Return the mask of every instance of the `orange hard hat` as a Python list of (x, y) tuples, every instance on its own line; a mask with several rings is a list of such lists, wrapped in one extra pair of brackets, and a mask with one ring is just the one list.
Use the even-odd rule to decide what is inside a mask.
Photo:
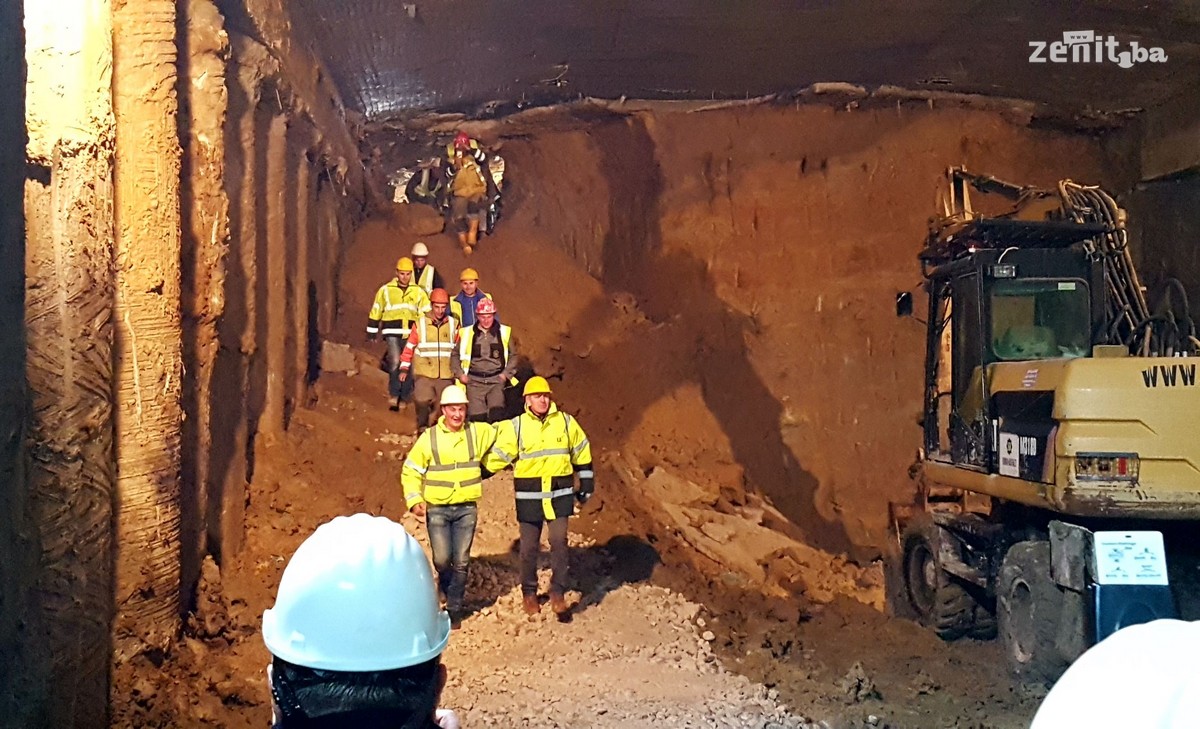
[(430, 293), (429, 299), (432, 304), (448, 304), (449, 300), (448, 293), (443, 288), (435, 288)]

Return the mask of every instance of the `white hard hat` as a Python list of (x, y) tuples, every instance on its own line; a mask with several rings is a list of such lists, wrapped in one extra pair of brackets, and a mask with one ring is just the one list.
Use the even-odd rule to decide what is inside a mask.
[(1142, 729), (1180, 729), (1197, 726), (1200, 715), (1200, 670), (1196, 666), (1196, 657), (1200, 652), (1200, 623), (1169, 619), (1158, 620), (1122, 628), (1088, 650), (1064, 673), (1043, 701), (1032, 722), (1031, 729), (1054, 729), (1060, 727), (1138, 727)]
[(427, 246), (422, 242), (416, 242), (412, 248), (410, 254), (415, 257), (427, 257), (429, 253)]
[(450, 634), (449, 614), (439, 609), (434, 581), (427, 558), (417, 541), (400, 525), (383, 517), (358, 514), (338, 517), (320, 527), (301, 544), (284, 570), (274, 606), (263, 613), (263, 636), (270, 653), (286, 661), (309, 668), (353, 672), (392, 670), (428, 661), (443, 653)]
[(442, 406), (449, 405), (465, 405), (469, 403), (465, 389), (457, 385), (449, 385), (443, 391), (441, 395), (439, 404)]

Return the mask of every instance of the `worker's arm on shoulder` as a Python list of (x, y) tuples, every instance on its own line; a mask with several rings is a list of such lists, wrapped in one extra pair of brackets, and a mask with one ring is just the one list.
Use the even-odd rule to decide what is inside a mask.
[(494, 442), (484, 455), (482, 462), (483, 467), (493, 473), (501, 471), (512, 463), (516, 459), (517, 442), (516, 433), (513, 427), (513, 421), (502, 421), (495, 425), (495, 435)]
[(407, 455), (401, 471), (401, 484), (407, 507), (411, 510), (415, 505), (424, 503), (423, 494), (423, 485), (428, 467), (431, 459), (430, 437), (430, 430), (425, 430), (414, 444)]
[(495, 444), (496, 436), (496, 426), (489, 423), (471, 423), (475, 433), (475, 441), (477, 445), (478, 451), (482, 454), (480, 458), (481, 477), (485, 480), (494, 475), (496, 471), (489, 468), (486, 461), (487, 455)]

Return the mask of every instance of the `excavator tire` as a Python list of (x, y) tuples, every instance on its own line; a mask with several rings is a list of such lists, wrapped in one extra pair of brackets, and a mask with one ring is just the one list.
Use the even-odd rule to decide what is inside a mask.
[(997, 612), (999, 631), (1011, 670), (1021, 681), (1031, 684), (1049, 684), (1056, 680), (1066, 668), (1067, 662), (1056, 647), (1056, 639), (1064, 598), (1063, 591), (1052, 579), (1050, 569), (1050, 544), (1046, 541), (1021, 541), (1010, 547), (1002, 562), (997, 589)]
[(977, 629), (987, 634), (986, 620), (981, 626), (978, 613), (991, 616), (978, 602), (968, 589), (967, 585), (942, 569), (939, 557), (943, 528), (925, 517), (912, 520), (905, 530), (901, 542), (901, 565), (904, 589), (903, 596), (907, 603), (904, 607), (921, 624), (929, 628), (945, 641), (952, 641), (969, 635), (975, 638)]

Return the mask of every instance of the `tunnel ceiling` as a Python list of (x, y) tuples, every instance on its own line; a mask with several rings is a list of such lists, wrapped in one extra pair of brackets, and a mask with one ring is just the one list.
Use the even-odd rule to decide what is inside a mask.
[[(977, 93), (1047, 102), (1069, 112), (1088, 110), (1114, 112), (1151, 106), (1200, 78), (1200, 8), (1197, 4), (1117, 0), (1087, 2), (908, 0), (902, 3), (871, 0), (411, 0), (291, 0), (293, 23), (325, 60), (347, 104), (374, 119), (427, 109), (480, 112), (499, 102), (542, 103), (585, 96), (666, 99), (737, 98), (797, 90), (815, 82), (836, 81)], [(1029, 63), (1030, 41), (1060, 41), (1064, 30), (1113, 35), (1123, 51), (1132, 42), (1164, 49), (1169, 60), (1122, 69), (1115, 63)]]

